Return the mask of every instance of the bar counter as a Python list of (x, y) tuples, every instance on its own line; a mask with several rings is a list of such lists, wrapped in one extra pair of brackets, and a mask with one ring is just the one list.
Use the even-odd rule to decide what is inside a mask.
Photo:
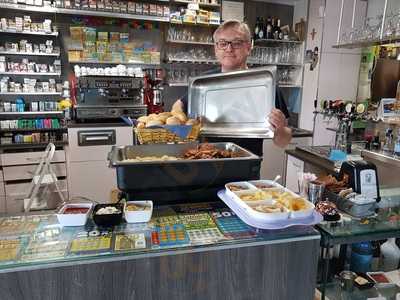
[[(220, 204), (194, 205), (183, 205), (156, 210), (150, 223), (134, 224), (125, 223), (111, 229), (100, 229), (89, 220), (85, 227), (61, 227), (54, 214), (0, 219), (0, 299), (14, 300), (29, 299), (142, 299), (313, 299), (316, 280), (320, 235), (313, 227), (301, 226), (273, 231), (259, 231), (244, 224), (227, 208)], [(179, 243), (163, 243), (163, 234), (156, 229), (174, 223), (175, 227), (184, 226), (188, 235)], [(143, 243), (128, 246), (121, 243), (121, 236), (137, 239), (140, 234)], [(156, 231), (159, 235), (159, 244), (154, 235)], [(218, 232), (210, 232), (218, 228)]]

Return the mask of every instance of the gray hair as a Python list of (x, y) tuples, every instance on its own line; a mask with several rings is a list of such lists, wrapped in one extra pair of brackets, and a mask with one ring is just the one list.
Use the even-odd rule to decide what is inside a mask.
[(251, 35), (249, 27), (245, 22), (241, 22), (237, 20), (233, 19), (229, 20), (227, 20), (218, 27), (215, 31), (213, 35), (213, 40), (216, 41), (217, 35), (218, 35), (225, 30), (230, 28), (234, 28), (244, 34), (246, 40), (249, 42), (251, 41)]

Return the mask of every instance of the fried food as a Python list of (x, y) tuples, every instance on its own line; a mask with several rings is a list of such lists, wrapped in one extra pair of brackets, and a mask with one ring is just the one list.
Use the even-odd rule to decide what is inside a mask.
[(268, 205), (264, 204), (258, 205), (254, 207), (254, 210), (265, 213), (280, 213), (285, 211), (284, 207), (279, 203), (277, 203), (275, 204)]
[(255, 191), (257, 192), (245, 193), (239, 196), (240, 199), (244, 201), (256, 201), (268, 199), (267, 195), (262, 191)]
[(236, 157), (236, 155), (233, 151), (229, 150), (223, 150), (217, 149), (214, 145), (206, 143), (205, 143), (198, 146), (194, 149), (190, 149), (185, 152), (184, 154), (184, 158), (187, 159), (204, 159), (223, 158), (229, 158)]

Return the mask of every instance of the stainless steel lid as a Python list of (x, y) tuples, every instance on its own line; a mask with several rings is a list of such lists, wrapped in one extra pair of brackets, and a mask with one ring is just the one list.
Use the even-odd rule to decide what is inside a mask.
[(267, 116), (275, 105), (275, 88), (276, 66), (271, 66), (227, 73), (214, 74), (191, 78), (189, 82), (189, 96), (188, 113), (193, 117), (201, 117), (203, 121), (201, 134), (207, 136), (236, 137), (251, 138), (249, 137), (272, 138), (274, 134), (267, 120)]

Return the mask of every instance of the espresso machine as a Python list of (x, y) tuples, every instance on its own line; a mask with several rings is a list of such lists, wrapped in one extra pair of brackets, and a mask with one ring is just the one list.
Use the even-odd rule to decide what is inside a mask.
[(79, 121), (102, 120), (108, 120), (119, 119), (121, 116), (135, 118), (147, 114), (147, 107), (144, 103), (143, 89), (144, 85), (144, 78), (140, 77), (120, 76), (82, 76), (77, 78), (76, 85), (76, 95), (75, 118)]

